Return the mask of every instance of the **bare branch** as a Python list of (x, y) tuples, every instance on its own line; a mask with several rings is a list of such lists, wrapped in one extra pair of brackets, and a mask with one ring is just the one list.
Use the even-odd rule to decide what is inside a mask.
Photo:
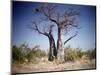
[(53, 19), (55, 18), (52, 17), (57, 17), (53, 15), (56, 15), (55, 8), (58, 6), (56, 5), (51, 5), (47, 4), (49, 5), (45, 4), (41, 6), (40, 7), (35, 9), (34, 11), (36, 14), (36, 12), (41, 14), (48, 18), (49, 20), (57, 24), (58, 25), (57, 19), (58, 19), (58, 15), (57, 18)]
[(30, 28), (36, 31), (40, 34), (42, 34), (46, 36), (48, 36), (48, 33), (44, 32), (39, 30), (38, 25), (36, 22), (32, 22), (33, 24)]
[(77, 31), (76, 34), (72, 36), (64, 42), (64, 45), (70, 40), (76, 36), (77, 35)]
[(79, 15), (79, 12), (76, 11), (72, 9), (68, 9), (70, 10), (66, 10), (62, 16), (62, 19), (59, 24), (60, 24), (61, 27), (65, 29), (66, 28), (70, 27), (70, 26), (74, 27), (78, 27), (78, 24), (76, 24), (76, 16)]
[(52, 34), (52, 29), (54, 26), (55, 25), (50, 25), (49, 30), (49, 34)]
[(75, 11), (76, 10), (69, 8), (71, 9), (66, 10), (64, 14), (65, 15), (68, 17), (71, 17), (79, 15), (79, 12)]

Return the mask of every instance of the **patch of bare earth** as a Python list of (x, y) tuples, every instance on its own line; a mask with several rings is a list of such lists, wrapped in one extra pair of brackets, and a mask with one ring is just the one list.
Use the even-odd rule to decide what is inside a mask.
[(29, 64), (19, 64), (21, 65), (16, 64), (12, 64), (12, 72), (15, 73), (21, 73), (34, 72), (38, 72), (51, 71), (57, 71), (68, 70), (72, 70), (85, 69), (92, 69), (96, 68), (96, 64), (95, 66), (96, 62), (95, 64), (95, 59), (91, 60), (84, 59), (83, 61), (83, 59), (75, 62), (67, 62), (62, 64), (58, 64), (54, 62), (44, 61), (42, 61), (37, 64), (31, 64), (33, 63)]

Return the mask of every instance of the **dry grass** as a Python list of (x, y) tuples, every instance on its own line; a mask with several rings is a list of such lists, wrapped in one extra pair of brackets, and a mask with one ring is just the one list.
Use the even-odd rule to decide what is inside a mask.
[(48, 61), (47, 58), (43, 58), (39, 60), (38, 59), (38, 64), (34, 64), (30, 63), (31, 64), (12, 64), (12, 72), (15, 73), (20, 73), (33, 72), (37, 72), (52, 71), (57, 71), (68, 70), (72, 70), (87, 69), (92, 69), (96, 68), (96, 64), (95, 66), (96, 62), (95, 64), (95, 59), (91, 60), (87, 59), (83, 59), (73, 62), (67, 62), (60, 64), (57, 63), (57, 61), (51, 62)]

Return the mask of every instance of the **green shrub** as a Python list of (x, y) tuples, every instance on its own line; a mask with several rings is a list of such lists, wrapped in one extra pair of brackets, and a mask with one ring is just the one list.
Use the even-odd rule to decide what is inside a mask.
[(43, 51), (39, 49), (35, 51), (33, 52), (35, 52), (35, 56), (40, 58), (46, 56), (46, 55), (45, 51)]
[(33, 50), (29, 52), (26, 56), (26, 57), (28, 60), (28, 62), (33, 61), (33, 62), (36, 61), (36, 58), (40, 58), (46, 56), (46, 55), (45, 51), (43, 51), (39, 49), (35, 50)]
[(15, 46), (13, 46), (12, 51), (12, 59), (15, 63), (15, 61), (21, 63), (23, 63), (25, 58), (25, 57), (20, 48), (18, 48)]
[(75, 61), (82, 58), (84, 56), (87, 58), (91, 59), (95, 59), (96, 57), (96, 49), (97, 48), (86, 51), (82, 51), (81, 49), (77, 48), (71, 49), (73, 48), (68, 47), (70, 48), (66, 48), (65, 51), (65, 56), (64, 57), (65, 61)]
[(96, 58), (96, 48), (95, 48), (91, 50), (89, 50), (86, 52), (88, 57), (88, 58), (92, 59)]
[(30, 51), (26, 56), (26, 57), (29, 63), (30, 61), (31, 63), (32, 58), (34, 61), (35, 59), (32, 52)]
[(29, 48), (25, 45), (21, 45), (23, 46), (19, 46), (21, 47), (19, 48), (15, 46), (12, 47), (12, 56), (13, 62), (23, 63), (26, 62), (34, 62), (32, 63), (36, 62), (36, 58), (41, 58), (45, 56), (46, 56), (46, 55), (45, 51), (42, 50), (37, 47), (39, 46), (34, 46), (34, 48), (32, 49)]
[(79, 59), (83, 57), (85, 54), (85, 52), (78, 48), (76, 48), (77, 56)]
[(67, 49), (69, 50), (65, 52), (65, 61), (75, 61), (77, 58), (77, 54), (75, 50), (70, 48), (71, 49)]
[(64, 56), (66, 62), (67, 61), (75, 61), (82, 58), (85, 53), (80, 49), (78, 48), (73, 48), (75, 49), (70, 48), (66, 48), (65, 51), (65, 58)]

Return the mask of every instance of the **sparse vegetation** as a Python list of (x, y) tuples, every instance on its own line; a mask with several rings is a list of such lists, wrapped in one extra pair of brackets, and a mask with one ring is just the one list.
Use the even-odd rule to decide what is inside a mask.
[(90, 50), (89, 49), (86, 53), (90, 60), (91, 59), (95, 59), (96, 57), (96, 48)]
[(12, 51), (12, 61), (14, 62), (23, 63), (25, 58), (24, 53), (23, 54), (21, 49), (16, 47), (17, 46), (13, 46)]
[[(64, 53), (65, 57), (64, 55), (65, 62), (63, 63), (58, 63), (60, 62), (56, 60), (52, 62), (51, 63), (48, 59), (48, 57), (45, 51), (41, 50), (38, 46), (35, 46), (31, 49), (27, 47), (26, 47), (23, 49), (22, 47), (18, 47), (14, 46), (12, 48), (13, 58), (12, 56), (13, 60), (13, 72), (31, 72), (29, 71), (35, 72), (39, 72), (49, 70), (47, 71), (51, 70), (50, 71), (54, 70), (53, 71), (67, 70), (80, 69), (82, 69), (95, 68), (96, 64), (95, 66), (96, 50), (97, 49), (92, 49), (87, 51), (87, 50), (85, 51), (79, 48), (71, 48), (69, 47), (65, 48), (65, 55)], [(49, 69), (48, 68), (49, 66)]]
[(95, 59), (96, 57), (96, 51), (97, 50), (93, 49), (86, 51), (81, 50), (83, 49), (75, 48), (66, 48), (65, 51), (65, 57), (64, 55), (65, 61), (75, 61), (82, 58), (83, 56), (90, 59)]
[(36, 58), (41, 58), (45, 56), (46, 56), (46, 55), (45, 51), (43, 51), (39, 49), (35, 50), (33, 50), (29, 52), (26, 56), (26, 57), (29, 63), (30, 62), (32, 61), (34, 64), (36, 62)]
[[(22, 49), (21, 47), (13, 46), (12, 48), (12, 52), (13, 62), (22, 63), (27, 63), (25, 62), (30, 63), (30, 62), (33, 63), (37, 63), (37, 58), (40, 59), (43, 57), (47, 57), (47, 55), (45, 51), (40, 49), (39, 47), (35, 46), (31, 49), (30, 48), (26, 48)], [(87, 51), (85, 51), (79, 48), (73, 48), (67, 47), (69, 48), (65, 48), (65, 52), (64, 56), (65, 54), (64, 58), (65, 62), (71, 61), (74, 62), (78, 60), (83, 58), (83, 57), (87, 58), (91, 60), (91, 59), (95, 59), (96, 57), (96, 49), (92, 49)]]
[[(22, 49), (21, 47), (19, 48), (15, 46), (14, 45), (12, 49), (13, 53), (12, 51), (13, 62), (22, 63), (28, 62), (31, 63), (29, 62), (35, 63), (36, 62), (36, 58), (41, 58), (45, 56), (46, 56), (46, 55), (45, 51), (42, 50), (38, 48), (35, 48), (36, 46), (32, 49), (26, 48)], [(28, 49), (30, 51), (25, 51)], [(24, 50), (24, 51), (23, 52), (23, 50)]]

